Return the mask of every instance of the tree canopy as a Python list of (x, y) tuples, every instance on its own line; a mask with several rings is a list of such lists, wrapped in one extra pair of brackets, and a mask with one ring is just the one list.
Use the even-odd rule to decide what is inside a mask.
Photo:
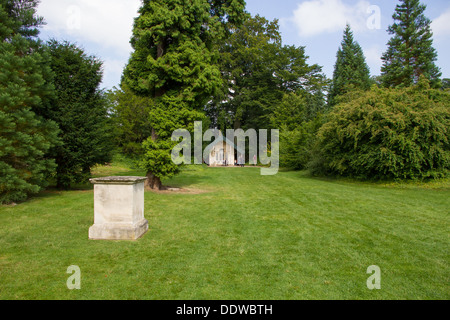
[(419, 0), (400, 0), (401, 3), (397, 5), (393, 15), (394, 23), (388, 29), (389, 34), (393, 35), (388, 44), (388, 50), (382, 55), (383, 65), (381, 70), (382, 74), (382, 82), (385, 87), (407, 87), (416, 84), (422, 75), (426, 77), (430, 82), (432, 87), (437, 88), (441, 86), (440, 79), (441, 73), (439, 68), (435, 64), (437, 57), (437, 53), (433, 45), (431, 22), (425, 15), (426, 6), (421, 4)]
[(418, 84), (411, 87), (389, 89), (373, 87), (369, 92), (354, 91), (347, 94), (344, 101), (335, 108), (328, 116), (328, 120), (320, 129), (318, 135), (318, 151), (321, 161), (315, 169), (323, 173), (347, 176), (363, 179), (422, 179), (446, 177), (450, 168), (450, 142), (449, 138), (450, 118), (450, 93), (430, 88), (429, 80), (422, 76)]
[(274, 110), (278, 107), (285, 94), (302, 92), (307, 108), (306, 112), (313, 113), (318, 104), (323, 107), (324, 101), (314, 101), (320, 94), (326, 82), (319, 65), (308, 65), (304, 47), (288, 46), (283, 46), (277, 20), (271, 21), (259, 16), (254, 16), (246, 20), (243, 25), (224, 42), (221, 47), (220, 69), (224, 80), (223, 84), (216, 96), (207, 106), (207, 112), (213, 124), (222, 130), (243, 128), (264, 129), (271, 128)]
[(51, 71), (48, 65), (48, 57), (40, 41), (35, 37), (39, 34), (37, 27), (42, 24), (42, 18), (36, 16), (36, 1), (26, 1), (0, 0), (0, 7), (0, 138), (0, 203), (6, 203), (23, 200), (31, 194), (36, 193), (48, 184), (47, 179), (55, 167), (54, 161), (46, 156), (48, 149), (58, 142), (57, 136), (58, 128), (55, 123), (44, 118), (41, 114), (44, 106), (53, 93), (53, 88), (51, 82)]
[(134, 50), (124, 71), (122, 82), (136, 94), (153, 98), (154, 104), (149, 116), (152, 129), (151, 140), (144, 144), (146, 150), (142, 165), (148, 172), (147, 187), (160, 188), (162, 179), (177, 173), (177, 166), (170, 160), (170, 154), (173, 144), (170, 140), (172, 132), (178, 129), (193, 127), (193, 120), (204, 120), (203, 107), (220, 86), (222, 79), (216, 62), (218, 57), (215, 48), (231, 31), (237, 25), (246, 17), (244, 0), (217, 1), (195, 0), (173, 1), (154, 0), (144, 2), (135, 21), (131, 43)]
[(50, 64), (54, 74), (53, 83), (56, 89), (54, 98), (46, 111), (46, 117), (55, 121), (59, 125), (61, 144), (53, 148), (49, 154), (56, 160), (57, 168), (56, 173), (57, 187), (62, 188), (69, 188), (72, 183), (87, 181), (90, 176), (90, 167), (107, 162), (111, 159), (112, 145), (111, 125), (107, 115), (107, 105), (103, 93), (100, 89), (103, 74), (101, 61), (93, 56), (89, 56), (80, 48), (68, 42), (59, 42), (55, 40), (50, 40), (47, 45), (51, 57)]
[(121, 152), (134, 159), (141, 157), (144, 151), (142, 143), (150, 137), (152, 130), (149, 115), (154, 103), (152, 98), (135, 95), (125, 84), (120, 89), (116, 88), (107, 92), (106, 97), (109, 107), (110, 114), (114, 128), (114, 136), (116, 144)]
[(352, 90), (357, 89), (368, 90), (371, 84), (369, 68), (365, 60), (363, 51), (359, 44), (354, 40), (353, 33), (351, 30), (350, 25), (347, 24), (342, 42), (337, 54), (337, 60), (334, 69), (333, 77), (328, 99), (329, 104), (332, 105), (336, 104), (336, 97), (343, 95)]

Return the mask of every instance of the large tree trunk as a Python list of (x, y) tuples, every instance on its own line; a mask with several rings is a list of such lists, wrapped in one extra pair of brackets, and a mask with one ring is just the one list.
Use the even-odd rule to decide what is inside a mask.
[(239, 119), (235, 118), (234, 123), (234, 130), (242, 129), (241, 128), (241, 121)]
[(148, 190), (161, 190), (162, 188), (162, 184), (160, 178), (156, 177), (152, 172), (148, 172), (146, 176), (147, 178), (147, 179), (144, 184), (144, 187)]
[[(162, 184), (160, 178), (156, 177), (153, 173), (149, 171), (146, 175), (147, 179), (144, 185), (147, 190), (149, 189), (154, 190), (161, 190), (162, 188)], [(157, 46), (157, 59), (161, 58), (164, 54), (165, 50), (165, 40), (162, 40)], [(155, 90), (155, 98), (159, 98), (160, 97), (165, 93), (165, 89), (163, 88), (159, 88)], [(155, 130), (152, 128), (151, 138), (154, 142), (155, 141), (159, 138)]]

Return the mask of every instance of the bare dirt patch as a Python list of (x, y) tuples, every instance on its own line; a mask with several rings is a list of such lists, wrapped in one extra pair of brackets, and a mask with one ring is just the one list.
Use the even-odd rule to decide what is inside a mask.
[(148, 188), (145, 189), (145, 191), (149, 191), (160, 194), (194, 194), (192, 195), (199, 194), (208, 193), (212, 191), (208, 190), (204, 190), (195, 188), (184, 188), (176, 187), (164, 186), (161, 190), (157, 190)]

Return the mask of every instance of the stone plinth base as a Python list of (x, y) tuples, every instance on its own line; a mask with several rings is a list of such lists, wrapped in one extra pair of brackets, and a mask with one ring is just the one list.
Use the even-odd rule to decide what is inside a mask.
[(94, 184), (94, 224), (89, 230), (89, 238), (95, 240), (138, 240), (148, 229), (148, 222), (144, 217), (144, 182), (147, 177), (109, 177), (105, 178), (98, 178), (89, 180)]
[(112, 224), (94, 225), (90, 227), (89, 232), (89, 239), (96, 240), (136, 240), (143, 236), (148, 230), (148, 221), (144, 219), (139, 224), (135, 225), (124, 225)]

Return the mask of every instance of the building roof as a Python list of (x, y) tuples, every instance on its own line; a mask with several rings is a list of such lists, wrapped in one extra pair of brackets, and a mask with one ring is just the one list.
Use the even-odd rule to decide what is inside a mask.
[(219, 143), (224, 142), (227, 144), (232, 146), (238, 153), (243, 154), (245, 153), (245, 150), (243, 150), (240, 148), (239, 148), (231, 141), (224, 136), (222, 135), (218, 136), (213, 143), (209, 145), (208, 146), (205, 150), (207, 150), (209, 154), (210, 153), (212, 148), (218, 144)]

